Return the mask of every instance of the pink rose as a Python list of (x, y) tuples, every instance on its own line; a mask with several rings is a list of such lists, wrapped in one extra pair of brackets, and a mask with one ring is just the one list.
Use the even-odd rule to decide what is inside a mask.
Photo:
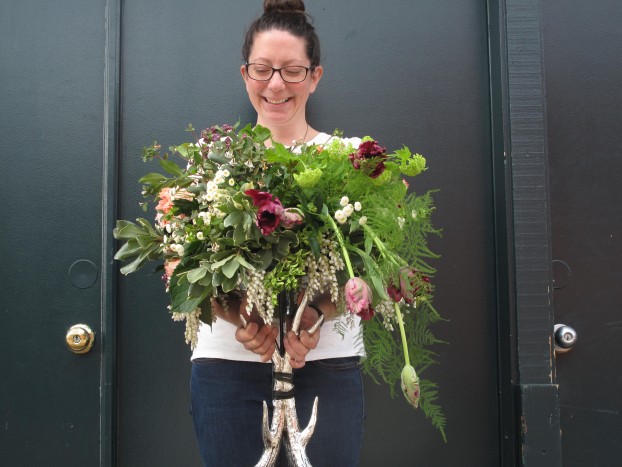
[(356, 277), (348, 280), (345, 286), (345, 294), (346, 306), (350, 312), (358, 315), (362, 320), (370, 320), (374, 314), (374, 311), (371, 305), (372, 301), (372, 293), (370, 287), (360, 278)]
[(254, 189), (252, 190), (246, 190), (244, 193), (252, 198), (254, 206), (258, 207), (256, 225), (264, 236), (270, 235), (280, 223), (283, 212), (283, 208), (280, 200), (269, 193), (259, 191)]
[(287, 229), (292, 229), (294, 226), (302, 224), (304, 218), (300, 210), (296, 208), (285, 208), (282, 214), (281, 221), (280, 221), (282, 226)]
[(376, 178), (382, 174), (385, 168), (384, 161), (387, 158), (386, 153), (386, 149), (378, 145), (376, 141), (363, 141), (359, 146), (358, 151), (349, 155), (349, 158), (352, 163), (354, 168), (358, 170), (366, 170), (371, 178)]

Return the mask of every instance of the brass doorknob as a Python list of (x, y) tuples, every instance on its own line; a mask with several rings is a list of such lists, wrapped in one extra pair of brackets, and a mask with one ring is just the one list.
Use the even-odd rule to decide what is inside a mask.
[(95, 335), (88, 325), (82, 324), (75, 324), (67, 331), (66, 338), (66, 344), (71, 351), (77, 354), (83, 354), (90, 351), (94, 343)]

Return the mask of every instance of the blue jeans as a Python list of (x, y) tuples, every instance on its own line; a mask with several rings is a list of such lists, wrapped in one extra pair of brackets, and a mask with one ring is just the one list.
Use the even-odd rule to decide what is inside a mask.
[[(212, 359), (199, 359), (192, 363), (191, 390), (191, 411), (202, 457), (206, 467), (252, 467), (257, 463), (263, 451), (262, 427), (263, 401), (272, 409), (272, 365), (268, 364)], [(364, 407), (362, 379), (357, 357), (348, 357), (307, 362), (302, 369), (294, 370), (295, 400), (301, 430), (308, 425), (314, 398), (318, 396), (318, 417), (314, 433), (306, 449), (308, 458), (314, 467), (358, 467), (363, 433)], [(277, 465), (286, 467), (287, 463), (283, 448)]]

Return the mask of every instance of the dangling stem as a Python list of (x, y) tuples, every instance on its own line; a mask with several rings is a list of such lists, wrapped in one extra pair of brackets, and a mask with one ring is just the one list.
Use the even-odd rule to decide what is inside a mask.
[(349, 255), (346, 249), (345, 242), (342, 234), (340, 230), (335, 222), (329, 214), (325, 214), (325, 216), (329, 221), (337, 237), (339, 243), (341, 247), (343, 256), (351, 279), (355, 277)]
[(408, 349), (406, 335), (402, 315), (398, 303), (394, 303), (394, 306), (398, 324), (399, 326), (401, 337), (403, 350), (405, 361), (405, 366), (410, 366), (409, 354)]

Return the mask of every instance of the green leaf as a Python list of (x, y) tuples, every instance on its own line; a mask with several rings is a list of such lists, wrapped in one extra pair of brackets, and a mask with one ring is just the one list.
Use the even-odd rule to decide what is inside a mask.
[(114, 256), (114, 260), (127, 260), (133, 258), (139, 254), (143, 251), (143, 247), (134, 239), (130, 239), (120, 248)]
[(233, 232), (234, 245), (239, 245), (243, 244), (246, 240), (250, 238), (250, 236), (248, 232), (245, 228), (244, 224), (240, 223), (235, 227), (234, 234)]
[(224, 226), (227, 227), (242, 224), (244, 217), (244, 213), (239, 211), (235, 211), (231, 213), (224, 219)]
[(388, 298), (386, 294), (384, 285), (380, 276), (373, 273), (368, 276), (371, 280), (374, 289), (377, 297), (382, 301), (386, 301)]
[(226, 278), (223, 280), (222, 287), (223, 292), (226, 293), (230, 292), (235, 289), (235, 288), (237, 284), (237, 277), (233, 277), (231, 278)]
[(135, 238), (138, 236), (145, 235), (145, 229), (131, 222), (123, 220), (118, 220), (116, 228), (113, 231), (113, 235), (115, 239), (130, 239)]
[(257, 253), (259, 255), (261, 259), (261, 263), (259, 267), (260, 270), (265, 270), (271, 265), (273, 258), (273, 254), (271, 249), (263, 249)]
[(178, 177), (183, 175), (183, 172), (181, 168), (175, 163), (171, 161), (162, 159), (159, 162), (163, 169), (167, 172)]
[(211, 301), (208, 296), (199, 306), (201, 310), (201, 313), (199, 317), (200, 321), (210, 326), (211, 327), (213, 323), (212, 314), (212, 310)]
[(223, 265), (222, 269), (221, 269), (224, 275), (229, 279), (233, 278), (238, 269), (240, 265), (238, 258), (236, 258), (231, 261), (230, 261)]
[(255, 267), (245, 260), (243, 256), (239, 256), (237, 259), (237, 260), (242, 267), (247, 268), (245, 269), (255, 270)]
[(215, 271), (220, 268), (227, 263), (231, 261), (235, 258), (235, 255), (228, 251), (227, 254), (230, 255), (220, 261), (212, 262), (211, 267), (212, 271)]
[(203, 267), (199, 267), (188, 271), (187, 276), (188, 281), (191, 283), (195, 283), (201, 280), (207, 274), (208, 270), (207, 268)]
[(139, 183), (145, 184), (148, 185), (154, 185), (162, 183), (166, 181), (167, 177), (162, 174), (158, 173), (149, 173), (139, 179)]

